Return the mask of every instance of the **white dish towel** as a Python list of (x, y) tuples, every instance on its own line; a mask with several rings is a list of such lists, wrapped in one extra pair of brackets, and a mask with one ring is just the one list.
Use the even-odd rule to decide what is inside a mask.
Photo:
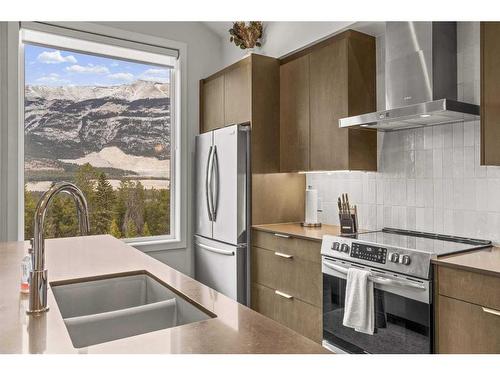
[(369, 280), (370, 272), (365, 270), (357, 269), (352, 267), (348, 269), (343, 325), (355, 329), (355, 331), (373, 335), (374, 331), (374, 322), (375, 318), (374, 305), (374, 289), (373, 282)]

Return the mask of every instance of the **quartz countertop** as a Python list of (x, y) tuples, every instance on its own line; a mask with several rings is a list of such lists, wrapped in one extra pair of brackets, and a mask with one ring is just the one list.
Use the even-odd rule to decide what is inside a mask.
[(476, 272), (490, 275), (500, 277), (500, 247), (494, 246), (460, 254), (451, 255), (439, 258), (433, 261), (434, 264)]
[(269, 224), (255, 225), (251, 228), (257, 230), (288, 235), (299, 238), (321, 242), (323, 235), (332, 235), (336, 236), (340, 235), (340, 226), (323, 224), (321, 227), (314, 228), (308, 227), (304, 227), (299, 223), (281, 223), (279, 224)]
[(20, 264), (28, 246), (26, 242), (14, 242), (0, 243), (0, 353), (151, 353), (328, 353), (322, 346), (270, 319), (238, 303), (109, 235), (93, 236), (46, 240), (46, 260), (49, 282), (59, 282), (85, 278), (98, 278), (105, 275), (146, 271), (216, 317), (207, 320), (121, 339), (78, 349), (74, 348), (53, 295), (49, 286), (48, 297), (49, 312), (38, 316), (30, 316), (25, 313), (28, 303), (28, 296), (20, 294)]

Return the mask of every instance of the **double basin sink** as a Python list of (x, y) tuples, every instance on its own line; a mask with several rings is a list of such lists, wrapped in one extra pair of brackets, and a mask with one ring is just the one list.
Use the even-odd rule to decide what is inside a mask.
[(98, 279), (66, 283), (52, 283), (51, 288), (75, 349), (159, 330), (209, 319), (215, 317), (205, 312), (168, 287), (161, 283), (145, 271), (141, 271), (136, 273), (123, 276), (110, 276)]

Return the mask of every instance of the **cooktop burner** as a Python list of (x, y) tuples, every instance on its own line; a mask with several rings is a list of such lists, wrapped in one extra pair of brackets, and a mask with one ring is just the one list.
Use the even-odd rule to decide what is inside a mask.
[(437, 257), (481, 248), (491, 246), (491, 241), (482, 240), (444, 235), (422, 232), (403, 230), (391, 228), (385, 228), (380, 231), (368, 232), (350, 236), (350, 238), (393, 247), (401, 247), (430, 253), (439, 256)]

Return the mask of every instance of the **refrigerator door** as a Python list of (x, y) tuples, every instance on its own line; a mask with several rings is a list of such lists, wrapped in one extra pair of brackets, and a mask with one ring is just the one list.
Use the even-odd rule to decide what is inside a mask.
[(196, 280), (229, 297), (242, 304), (246, 304), (246, 268), (245, 264), (246, 256), (246, 247), (241, 247), (225, 244), (198, 236), (195, 236), (195, 274)]
[(248, 127), (241, 125), (228, 126), (214, 131), (214, 144), (213, 193), (214, 210), (213, 225), (213, 239), (231, 244), (246, 243), (247, 193), (247, 147)]
[(211, 161), (213, 156), (213, 132), (209, 132), (197, 136), (195, 144), (196, 170), (196, 216), (195, 233), (207, 237), (211, 238), (213, 233), (212, 230), (212, 209), (211, 205), (212, 199), (212, 194), (210, 190), (209, 181)]

